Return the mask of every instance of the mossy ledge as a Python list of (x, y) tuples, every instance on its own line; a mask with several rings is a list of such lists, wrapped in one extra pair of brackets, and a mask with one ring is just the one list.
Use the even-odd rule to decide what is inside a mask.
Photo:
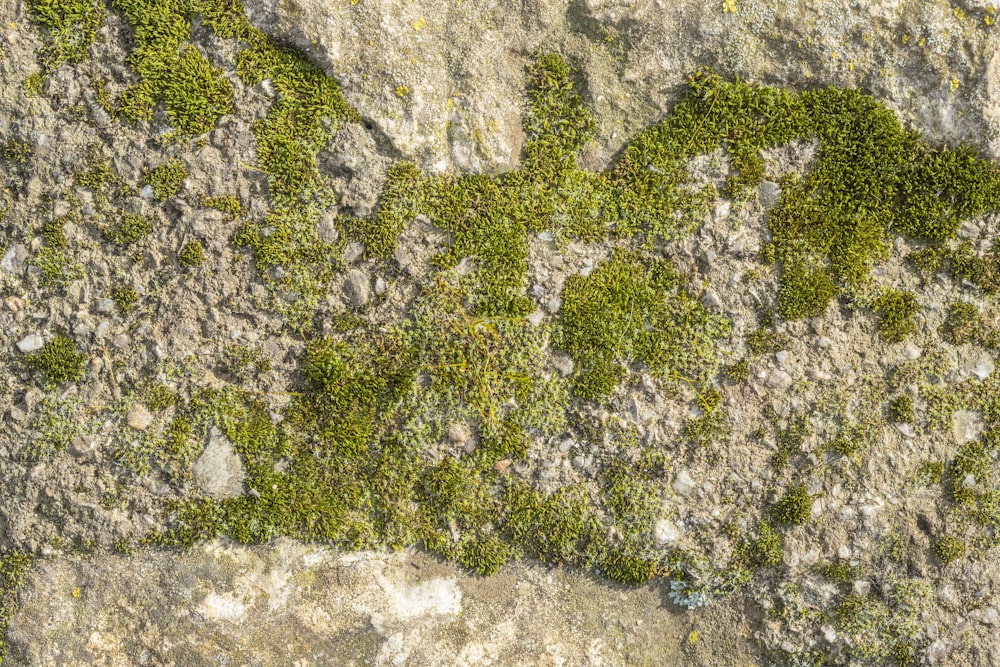
[[(870, 269), (887, 255), (894, 234), (921, 243), (913, 264), (944, 268), (986, 291), (995, 290), (997, 269), (966, 246), (949, 248), (961, 220), (1000, 209), (1000, 172), (968, 148), (936, 148), (903, 127), (889, 110), (859, 91), (826, 88), (795, 92), (726, 80), (710, 70), (696, 71), (666, 119), (631, 139), (612, 168), (600, 173), (579, 168), (576, 154), (597, 131), (568, 64), (558, 54), (537, 53), (527, 66), (526, 148), (521, 168), (501, 175), (431, 176), (404, 162), (394, 165), (373, 218), (338, 217), (340, 236), (361, 242), (369, 258), (389, 263), (400, 235), (418, 214), (453, 238), (404, 318), (381, 326), (344, 315), (328, 336), (316, 332), (315, 308), (342, 270), (342, 241), (322, 241), (315, 233), (317, 218), (335, 202), (316, 166), (316, 156), (343, 123), (361, 118), (343, 99), (337, 83), (304, 57), (248, 25), (238, 1), (113, 0), (135, 32), (130, 64), (140, 79), (116, 100), (118, 117), (142, 124), (160, 103), (176, 132), (160, 139), (179, 142), (210, 130), (232, 108), (229, 84), (187, 40), (195, 17), (220, 38), (238, 41), (237, 74), (247, 86), (269, 80), (276, 96), (266, 116), (253, 125), (259, 170), (267, 175), (271, 207), (263, 220), (245, 220), (232, 241), (247, 250), (292, 328), (308, 340), (302, 363), (304, 384), (277, 418), (253, 394), (231, 386), (190, 396), (162, 440), (120, 456), (122, 465), (138, 471), (156, 465), (182, 480), (199, 437), (213, 423), (233, 442), (247, 469), (246, 494), (225, 500), (190, 497), (172, 506), (168, 530), (147, 536), (148, 544), (184, 545), (224, 534), (247, 544), (287, 536), (355, 549), (419, 545), (486, 576), (518, 556), (587, 568), (630, 586), (658, 577), (670, 580), (671, 599), (693, 608), (745, 584), (753, 573), (781, 565), (782, 537), (808, 523), (812, 498), (803, 482), (788, 484), (773, 507), (727, 536), (736, 546), (729, 562), (711, 577), (695, 556), (659, 543), (653, 531), (674, 461), (671, 454), (643, 445), (627, 427), (600, 433), (614, 454), (598, 462), (595, 483), (543, 491), (504, 472), (526, 458), (530, 440), (583, 429), (573, 421), (574, 408), (604, 403), (636, 369), (677, 385), (700, 415), (688, 422), (685, 437), (703, 446), (725, 434), (726, 414), (713, 383), (720, 366), (716, 346), (731, 334), (731, 324), (701, 303), (666, 256), (672, 243), (696, 231), (719, 192), (689, 183), (688, 160), (723, 148), (736, 172), (724, 188), (731, 198), (746, 198), (765, 176), (760, 151), (798, 139), (817, 143), (817, 159), (808, 174), (786, 177), (767, 221), (770, 239), (761, 256), (781, 273), (775, 315), (786, 320), (821, 316), (835, 299), (879, 313), (883, 341), (897, 343), (913, 333), (918, 309), (912, 294), (878, 286)], [(614, 244), (610, 258), (565, 284), (561, 316), (540, 327), (527, 320), (535, 306), (527, 294), (529, 241), (542, 232), (558, 240)], [(984, 527), (998, 522), (993, 491), (963, 486), (964, 478), (984, 479), (996, 432), (988, 444), (965, 445), (944, 476), (951, 499)], [(59, 338), (27, 362), (46, 385), (80, 380), (84, 358), (70, 341)], [(865, 620), (892, 612), (849, 593), (837, 609), (838, 628), (861, 635)], [(143, 178), (158, 202), (177, 194), (186, 176), (183, 162), (174, 158)], [(955, 344), (984, 337), (974, 306), (954, 304), (944, 328)], [(442, 457), (429, 453), (453, 423), (472, 425), (478, 446)], [(804, 440), (805, 417), (782, 431), (774, 466), (782, 472)], [(148, 219), (126, 217), (108, 235), (119, 245), (135, 244), (152, 229)], [(569, 354), (577, 369), (569, 380), (544, 371), (543, 358), (550, 347)], [(768, 324), (748, 341), (754, 354), (775, 352), (781, 343)], [(91, 23), (98, 7), (57, 20), (36, 1), (34, 16), (49, 29), (61, 20)], [(46, 247), (62, 254), (66, 242), (56, 218), (40, 230)], [(80, 184), (102, 188), (111, 169), (95, 162)], [(203, 256), (192, 244), (177, 260), (193, 269)], [(205, 202), (241, 219), (238, 200)], [(965, 557), (950, 546), (937, 555), (944, 563)], [(913, 406), (896, 403), (892, 414), (912, 420)], [(996, 420), (995, 403), (979, 396), (989, 420)], [(737, 383), (749, 377), (746, 364), (728, 374)], [(845, 437), (838, 453), (853, 454), (860, 447)], [(92, 37), (84, 24), (73, 50)], [(123, 293), (122, 311), (136, 299)]]

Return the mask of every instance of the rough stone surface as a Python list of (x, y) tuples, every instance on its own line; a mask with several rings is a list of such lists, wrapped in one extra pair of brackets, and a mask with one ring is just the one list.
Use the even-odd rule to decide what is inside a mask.
[[(140, 551), (130, 556), (47, 561), (31, 575), (26, 598), (9, 631), (9, 661), (14, 665), (82, 667), (92, 665), (131, 666), (144, 654), (150, 664), (185, 666), (218, 662), (255, 666), (282, 664), (453, 665), (519, 664), (628, 665), (716, 665), (750, 661), (749, 634), (730, 627), (725, 635), (708, 636), (705, 631), (719, 623), (737, 622), (731, 610), (715, 609), (709, 618), (694, 619), (664, 604), (660, 591), (646, 589), (628, 594), (573, 571), (514, 565), (489, 578), (471, 577), (418, 552), (383, 554), (368, 552), (346, 555), (321, 547), (280, 540), (268, 547), (247, 548), (213, 541), (185, 553)], [(698, 629), (704, 639), (692, 647), (687, 638)]]
[(202, 453), (196, 460), (192, 468), (193, 479), (199, 488), (208, 495), (217, 498), (239, 497), (244, 491), (243, 485), (246, 475), (241, 459), (236, 453), (231, 442), (216, 427), (212, 427), (209, 432), (208, 441)]

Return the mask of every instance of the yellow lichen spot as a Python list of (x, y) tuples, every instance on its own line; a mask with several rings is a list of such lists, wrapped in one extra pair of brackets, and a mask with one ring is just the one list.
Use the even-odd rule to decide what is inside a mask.
[(922, 37), (917, 41), (918, 46), (923, 47), (926, 43), (926, 38)]
[(952, 77), (949, 82), (949, 89), (953, 92), (961, 85), (957, 77)]
[(687, 641), (689, 645), (693, 646), (699, 643), (700, 638), (699, 634), (697, 630), (692, 630), (687, 637)]
[(400, 85), (395, 88), (395, 94), (401, 98), (407, 96), (410, 92), (409, 86), (404, 85)]
[(72, 597), (78, 600), (81, 596), (81, 589), (78, 587), (71, 592)]
[(737, 8), (735, 0), (723, 0), (722, 7), (723, 13), (735, 13), (737, 10)]
[(965, 14), (963, 10), (959, 7), (955, 7), (953, 10), (953, 15), (959, 20), (965, 20)]
[(451, 109), (454, 105), (454, 99), (452, 98), (448, 98), (445, 102), (445, 108), (447, 109)]
[(419, 31), (426, 26), (426, 21), (422, 16), (412, 23), (413, 30)]
[(373, 40), (369, 40), (369, 46), (373, 46), (375, 45), (375, 41)]
[(854, 71), (855, 67), (855, 62), (852, 60), (848, 62), (848, 70), (852, 72)]
[(352, 6), (356, 6), (360, 1), (361, 0), (349, 0), (349, 4)]
[(901, 37), (901, 43), (904, 45), (908, 44), (909, 40), (910, 39), (908, 34), (904, 33)]

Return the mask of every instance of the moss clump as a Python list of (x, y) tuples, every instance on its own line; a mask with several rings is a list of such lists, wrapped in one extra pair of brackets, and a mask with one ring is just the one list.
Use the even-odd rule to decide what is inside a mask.
[(138, 301), (138, 295), (135, 289), (129, 285), (120, 285), (112, 289), (111, 293), (111, 297), (118, 307), (122, 314), (126, 316), (130, 314), (135, 305)]
[(244, 208), (238, 197), (234, 195), (224, 195), (215, 197), (203, 197), (200, 202), (201, 207), (212, 208), (225, 213), (230, 220), (234, 220), (243, 216), (244, 212)]
[(178, 263), (183, 267), (188, 268), (194, 268), (202, 265), (205, 260), (205, 253), (202, 244), (195, 239), (184, 244), (177, 256)]
[(750, 378), (750, 364), (749, 359), (743, 359), (724, 368), (723, 373), (727, 379), (737, 384), (743, 384)]
[(24, 95), (29, 98), (38, 97), (43, 95), (44, 75), (40, 72), (35, 72), (25, 77), (22, 81), (21, 86)]
[(804, 484), (798, 484), (790, 487), (772, 508), (771, 513), (780, 524), (799, 526), (803, 525), (809, 520), (812, 503), (812, 498), (808, 493)]
[(46, 459), (64, 450), (73, 440), (80, 431), (81, 421), (77, 408), (78, 404), (73, 398), (61, 399), (54, 395), (48, 395), (39, 405), (31, 424), (33, 434), (25, 450), (25, 456), (31, 460)]
[(601, 537), (597, 523), (583, 489), (574, 487), (565, 487), (546, 495), (519, 483), (514, 483), (505, 490), (508, 511), (504, 524), (504, 534), (527, 555), (552, 564), (570, 563), (580, 565), (587, 564), (586, 557), (591, 548)]
[(243, 380), (253, 379), (269, 372), (271, 368), (271, 362), (260, 349), (238, 344), (229, 344), (223, 350), (224, 365), (227, 371)]
[(749, 540), (742, 543), (734, 555), (738, 562), (742, 562), (751, 567), (771, 567), (780, 565), (783, 559), (783, 546), (779, 532), (766, 521), (760, 520), (756, 528), (756, 536)]
[(914, 316), (919, 310), (915, 295), (910, 292), (901, 292), (893, 290), (884, 290), (875, 300), (872, 307), (879, 315), (879, 333), (883, 340), (890, 343), (897, 343), (902, 341), (917, 330)]
[(144, 172), (142, 182), (144, 186), (149, 186), (152, 190), (154, 199), (159, 202), (163, 202), (176, 194), (180, 189), (188, 175), (188, 172), (182, 161), (176, 158), (171, 158), (166, 162), (154, 168)]
[(648, 260), (637, 254), (618, 250), (587, 277), (576, 275), (568, 277), (563, 294), (562, 334), (557, 343), (575, 360), (578, 371), (574, 392), (582, 398), (597, 399), (606, 396), (623, 376), (623, 363), (639, 361), (660, 377), (700, 384), (712, 375), (717, 363), (714, 348), (715, 340), (729, 333), (729, 321), (711, 314), (698, 300), (686, 294), (679, 277), (667, 261), (656, 259)]
[(128, 57), (129, 65), (141, 80), (121, 93), (117, 103), (119, 114), (133, 121), (152, 119), (155, 104), (161, 101), (167, 118), (179, 137), (195, 136), (211, 130), (219, 117), (232, 111), (232, 88), (219, 69), (213, 67), (196, 48), (187, 43), (191, 29), (191, 18), (197, 5), (187, 0), (112, 0), (112, 7), (123, 14), (132, 27), (135, 47)]
[(105, 20), (106, 14), (103, 3), (98, 0), (31, 0), (28, 4), (28, 14), (32, 21), (40, 25), (48, 33), (46, 42), (39, 54), (39, 59), (45, 71), (51, 71), (63, 63), (74, 64), (81, 62), (87, 55), (90, 45), (94, 43), (98, 31)]
[(974, 341), (979, 337), (981, 328), (979, 312), (973, 304), (965, 302), (953, 302), (947, 306), (946, 319), (940, 330), (942, 337), (948, 342), (955, 345), (965, 344)]
[(789, 343), (787, 336), (777, 333), (772, 326), (765, 325), (759, 327), (747, 336), (746, 343), (752, 354), (758, 355), (777, 352), (785, 348)]
[(127, 214), (122, 217), (121, 221), (106, 232), (107, 237), (115, 244), (123, 247), (127, 247), (133, 244), (149, 234), (153, 232), (153, 225), (151, 220), (146, 216), (135, 214)]
[(889, 412), (891, 420), (900, 423), (912, 423), (915, 418), (914, 406), (912, 397), (908, 394), (904, 394), (893, 398), (889, 402)]
[(11, 619), (17, 611), (18, 591), (32, 562), (31, 556), (18, 552), (6, 552), (0, 555), (0, 663), (6, 655), (6, 644), (7, 628)]
[(41, 285), (60, 288), (82, 276), (82, 269), (69, 258), (68, 251), (68, 244), (64, 228), (68, 224), (76, 224), (80, 222), (79, 217), (74, 211), (51, 219), (44, 223), (40, 231), (43, 243), (30, 262), (41, 270)]
[(777, 300), (777, 314), (787, 320), (798, 319), (806, 317), (817, 317), (823, 314), (829, 303), (838, 292), (834, 277), (828, 269), (820, 267), (809, 267), (797, 261), (784, 267)]
[(41, 375), (45, 383), (49, 385), (56, 385), (66, 382), (73, 382), (81, 380), (84, 375), (85, 354), (77, 351), (75, 344), (66, 335), (58, 334), (45, 343), (42, 348), (28, 354), (26, 361), (27, 366)]
[(494, 536), (469, 541), (462, 545), (457, 559), (459, 564), (483, 576), (490, 576), (496, 573), (512, 557), (512, 550), (509, 544)]
[(656, 573), (656, 562), (629, 552), (621, 550), (613, 550), (602, 558), (600, 562), (601, 572), (610, 579), (624, 585), (633, 586), (640, 585), (648, 581)]
[(962, 541), (948, 535), (944, 535), (935, 540), (932, 546), (932, 550), (937, 558), (943, 565), (947, 566), (960, 559), (966, 555), (966, 544)]

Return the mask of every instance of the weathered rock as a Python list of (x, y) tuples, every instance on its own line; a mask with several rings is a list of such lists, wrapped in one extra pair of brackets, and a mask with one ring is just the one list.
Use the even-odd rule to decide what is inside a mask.
[(203, 492), (215, 498), (229, 498), (241, 496), (244, 490), (243, 484), (246, 477), (246, 472), (241, 459), (235, 451), (231, 442), (218, 428), (213, 426), (210, 430), (207, 443), (204, 450), (194, 463), (192, 467), (193, 478), (196, 484)]

